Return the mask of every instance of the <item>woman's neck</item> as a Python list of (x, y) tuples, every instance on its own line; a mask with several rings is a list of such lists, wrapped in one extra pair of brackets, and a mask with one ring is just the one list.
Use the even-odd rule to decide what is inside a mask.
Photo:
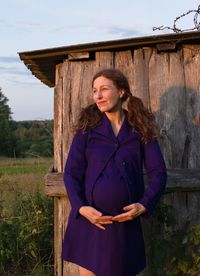
[(108, 118), (110, 122), (114, 132), (117, 137), (117, 135), (123, 123), (125, 117), (123, 109), (121, 109), (115, 112), (105, 112), (105, 113)]

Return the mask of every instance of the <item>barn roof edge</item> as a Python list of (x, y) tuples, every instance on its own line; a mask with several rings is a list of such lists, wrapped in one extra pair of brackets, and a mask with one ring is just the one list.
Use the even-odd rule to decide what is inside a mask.
[(56, 65), (62, 62), (68, 57), (68, 54), (82, 52), (90, 52), (112, 50), (134, 48), (149, 46), (154, 46), (158, 44), (167, 43), (171, 43), (175, 44), (195, 42), (200, 45), (200, 31), (192, 31), (194, 32), (175, 33), (147, 36), (114, 40), (87, 43), (71, 45), (59, 47), (50, 48), (28, 51), (20, 52), (18, 53), (20, 58), (31, 72), (36, 77), (45, 84), (50, 87), (55, 87), (55, 69)]

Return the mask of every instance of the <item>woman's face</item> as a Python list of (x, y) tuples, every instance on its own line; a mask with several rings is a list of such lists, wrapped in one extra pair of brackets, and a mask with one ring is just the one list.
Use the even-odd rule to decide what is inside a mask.
[(93, 99), (97, 106), (100, 110), (102, 112), (114, 112), (122, 108), (122, 101), (121, 99), (124, 94), (124, 90), (122, 89), (118, 89), (112, 80), (106, 78), (102, 76), (101, 76), (96, 79), (95, 80), (93, 84)]

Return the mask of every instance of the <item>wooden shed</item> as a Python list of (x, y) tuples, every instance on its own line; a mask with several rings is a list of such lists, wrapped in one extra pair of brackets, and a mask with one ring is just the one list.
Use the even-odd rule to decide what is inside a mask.
[(183, 225), (186, 221), (200, 224), (200, 197), (200, 79), (199, 75), (200, 69), (200, 32), (189, 32), (185, 33), (159, 35), (74, 45), (19, 53), (21, 59), (36, 77), (49, 87), (55, 87), (54, 98), (54, 169), (46, 175), (45, 191), (47, 195), (54, 198), (55, 260), (55, 275), (78, 275), (77, 267), (68, 263), (63, 263), (61, 259), (61, 248), (70, 207), (63, 183), (63, 170), (72, 137), (71, 126), (75, 121), (80, 108), (91, 102), (91, 81), (94, 73), (103, 68), (118, 68), (128, 77), (133, 94), (141, 98), (146, 106), (150, 108), (155, 115), (160, 128), (160, 142), (165, 158), (168, 169), (169, 178), (166, 193), (163, 200), (173, 205), (177, 211), (177, 224)]

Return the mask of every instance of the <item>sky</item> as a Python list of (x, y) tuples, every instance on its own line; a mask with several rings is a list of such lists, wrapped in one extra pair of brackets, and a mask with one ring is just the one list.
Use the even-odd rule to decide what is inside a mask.
[[(197, 9), (200, 2), (200, 0), (170, 0), (166, 1), (150, 0), (137, 1), (131, 0), (103, 0), (99, 1), (91, 0), (76, 0), (72, 1), (66, 0), (0, 0), (0, 86), (5, 96), (9, 99), (8, 103), (12, 112), (12, 118), (17, 121), (26, 120), (44, 120), (53, 118), (53, 97), (54, 89), (45, 85), (32, 75), (19, 58), (18, 52), (72, 45), (83, 43), (129, 38), (151, 35), (158, 35), (173, 32), (171, 31), (153, 31), (153, 27), (162, 25), (167, 26), (172, 26), (175, 18), (189, 10)], [(184, 29), (194, 27), (193, 20), (194, 14), (190, 14), (179, 21), (177, 27)]]

